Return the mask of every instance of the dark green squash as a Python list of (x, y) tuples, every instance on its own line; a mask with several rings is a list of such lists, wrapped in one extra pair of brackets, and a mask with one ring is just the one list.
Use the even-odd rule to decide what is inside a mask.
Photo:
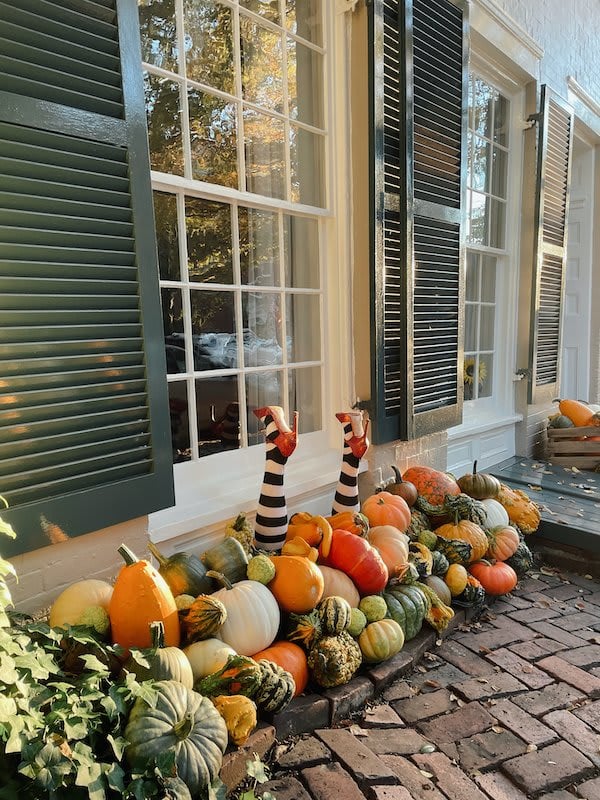
[(549, 418), (548, 427), (560, 429), (565, 428), (570, 428), (575, 427), (573, 422), (570, 418), (563, 414), (558, 413)]
[(151, 554), (155, 557), (159, 564), (158, 571), (167, 583), (174, 597), (185, 594), (195, 597), (200, 594), (213, 592), (216, 586), (207, 575), (207, 569), (199, 558), (191, 553), (179, 552), (169, 557), (164, 556), (153, 543), (149, 541), (148, 548)]
[(342, 597), (333, 595), (322, 599), (318, 606), (318, 612), (321, 624), (321, 629), (325, 635), (334, 635), (345, 630), (350, 622), (351, 608), (347, 600)]
[(424, 530), (431, 530), (431, 524), (426, 514), (415, 508), (411, 508), (411, 521), (406, 531), (406, 533), (411, 540), (416, 540), (420, 532)]
[(449, 561), (445, 554), (439, 550), (432, 550), (432, 575), (444, 577), (450, 565)]
[(513, 555), (504, 562), (509, 564), (514, 570), (520, 580), (526, 576), (529, 571), (533, 568), (534, 564), (533, 554), (525, 542), (521, 541)]
[(405, 635), (405, 641), (412, 639), (420, 632), (428, 607), (427, 599), (421, 590), (416, 586), (397, 584), (389, 587), (383, 594), (390, 617), (400, 625)]
[(500, 490), (500, 481), (494, 476), (490, 474), (477, 472), (477, 461), (475, 460), (473, 466), (473, 471), (462, 476), (457, 482), (462, 492), (476, 499), (484, 499), (496, 497)]
[(465, 565), (470, 562), (472, 551), (472, 546), (466, 541), (455, 539), (445, 539), (440, 536), (436, 545), (436, 551), (443, 553), (446, 557), (450, 564), (457, 563)]
[(232, 537), (227, 537), (218, 544), (204, 552), (201, 557), (202, 561), (209, 571), (215, 571), (221, 573), (232, 584), (246, 579), (247, 567), (249, 559), (247, 554), (242, 545), (238, 540)]
[(259, 688), (253, 697), (254, 701), (263, 712), (270, 713), (277, 713), (288, 705), (295, 693), (295, 682), (293, 676), (279, 665), (267, 659), (259, 659), (258, 664), (261, 670), (262, 678)]

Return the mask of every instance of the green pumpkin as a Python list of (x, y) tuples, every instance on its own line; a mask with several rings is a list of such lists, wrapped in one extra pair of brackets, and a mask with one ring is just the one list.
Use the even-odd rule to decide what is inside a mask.
[[(152, 648), (138, 651), (132, 650), (124, 667), (135, 675), (139, 681), (152, 680), (163, 681), (173, 680), (179, 682), (188, 688), (192, 690), (194, 680), (191, 665), (185, 653), (178, 647), (170, 646), (166, 648), (164, 640), (164, 624), (160, 621), (154, 621), (150, 626)], [(140, 656), (144, 663), (137, 660)]]
[(549, 418), (548, 427), (553, 428), (561, 429), (562, 428), (570, 428), (574, 427), (574, 423), (570, 418), (563, 414), (558, 413)]
[(267, 659), (259, 659), (258, 664), (262, 674), (262, 679), (258, 691), (253, 695), (253, 700), (263, 712), (272, 713), (277, 713), (287, 706), (294, 695), (296, 687), (293, 676), (280, 666)]
[(174, 597), (184, 594), (195, 597), (202, 593), (211, 593), (215, 587), (211, 579), (206, 575), (207, 569), (197, 556), (184, 552), (180, 552), (168, 557), (164, 556), (153, 543), (149, 542), (148, 547), (151, 554), (155, 557), (159, 564), (158, 571), (168, 584)]
[(351, 606), (345, 598), (338, 596), (332, 595), (323, 599), (318, 606), (318, 612), (321, 623), (322, 632), (326, 635), (334, 635), (343, 631), (347, 628), (350, 622), (351, 612)]
[(221, 573), (231, 583), (237, 583), (247, 578), (248, 556), (241, 543), (236, 539), (232, 537), (227, 537), (218, 544), (206, 551), (202, 556), (202, 561), (209, 571), (215, 571)]
[(390, 617), (398, 623), (404, 632), (405, 641), (412, 639), (420, 632), (428, 607), (428, 601), (419, 587), (399, 584), (391, 587), (383, 593)]
[(509, 564), (514, 570), (520, 580), (531, 570), (534, 564), (533, 555), (531, 551), (525, 542), (521, 541), (513, 555), (504, 562)]
[(376, 663), (387, 660), (397, 653), (402, 649), (405, 639), (403, 629), (394, 619), (383, 619), (368, 624), (358, 638), (358, 643), (362, 653), (363, 660), (368, 663)]
[(141, 696), (137, 698), (132, 708), (123, 736), (129, 743), (125, 751), (126, 759), (132, 770), (145, 771), (156, 758), (168, 750), (174, 750), (178, 777), (185, 782), (192, 796), (199, 795), (218, 777), (228, 740), (228, 731), (224, 721), (209, 699), (175, 681), (159, 681), (154, 685), (157, 692), (156, 705), (151, 708)]

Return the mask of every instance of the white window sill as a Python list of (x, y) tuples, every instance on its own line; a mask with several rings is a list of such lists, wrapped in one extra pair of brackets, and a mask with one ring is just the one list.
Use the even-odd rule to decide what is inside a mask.
[(481, 434), (491, 430), (510, 426), (523, 419), (522, 415), (518, 414), (502, 417), (486, 415), (451, 428), (447, 430), (448, 441), (453, 441), (464, 437), (468, 435), (472, 436)]

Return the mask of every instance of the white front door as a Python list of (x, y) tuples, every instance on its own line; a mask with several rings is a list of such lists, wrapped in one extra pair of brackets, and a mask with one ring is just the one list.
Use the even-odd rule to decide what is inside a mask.
[(590, 340), (592, 277), (592, 183), (594, 171), (594, 150), (579, 139), (575, 139), (571, 174), (567, 245), (567, 263), (564, 302), (560, 397), (592, 401), (589, 396), (590, 376)]

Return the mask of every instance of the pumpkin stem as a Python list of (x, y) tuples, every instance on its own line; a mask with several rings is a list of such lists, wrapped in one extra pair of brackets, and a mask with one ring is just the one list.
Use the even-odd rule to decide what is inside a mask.
[(158, 549), (152, 542), (148, 542), (148, 549), (152, 555), (156, 558), (159, 563), (161, 567), (168, 565), (168, 560)]
[(235, 531), (240, 532), (243, 530), (246, 519), (246, 515), (244, 512), (240, 512), (237, 516), (232, 526)]
[(151, 636), (152, 647), (156, 649), (165, 648), (164, 633), (164, 625), (162, 621), (155, 621), (150, 623), (149, 627)]
[(399, 483), (403, 483), (401, 474), (399, 470), (396, 465), (392, 464), (391, 468), (394, 474), (396, 483), (401, 484)]
[(173, 732), (179, 741), (185, 740), (190, 734), (194, 725), (194, 715), (188, 712), (183, 718), (174, 724), (173, 728)]
[(206, 576), (211, 578), (215, 580), (223, 587), (227, 589), (232, 589), (233, 585), (224, 574), (219, 572), (215, 570), (207, 570)]
[(473, 469), (472, 474), (475, 475), (477, 474), (477, 460), (475, 460), (473, 464)]
[(123, 558), (127, 566), (134, 565), (132, 564), (138, 563), (139, 559), (135, 555), (125, 544), (121, 544), (118, 550), (119, 553)]

